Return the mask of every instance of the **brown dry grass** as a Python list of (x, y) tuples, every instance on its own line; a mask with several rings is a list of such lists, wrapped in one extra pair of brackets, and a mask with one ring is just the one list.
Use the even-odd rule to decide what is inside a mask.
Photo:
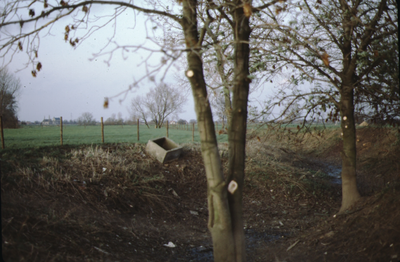
[[(115, 202), (119, 203), (127, 208), (167, 208), (168, 200), (157, 190), (157, 186), (165, 183), (164, 175), (159, 170), (152, 172), (153, 160), (144, 155), (144, 145), (134, 144), (132, 145), (115, 145), (110, 147), (92, 146), (75, 149), (66, 152), (63, 158), (58, 158), (45, 155), (37, 159), (35, 163), (25, 164), (10, 161), (6, 164), (13, 166), (13, 171), (7, 173), (2, 176), (2, 183), (6, 188), (9, 183), (13, 183), (19, 188), (27, 188), (34, 189), (37, 194), (42, 195), (54, 192), (64, 192), (64, 194), (78, 194), (89, 203), (96, 203), (99, 199), (93, 199), (93, 196), (103, 196), (105, 204)], [(137, 199), (138, 201), (132, 202), (127, 199)], [(100, 185), (105, 187), (92, 187), (95, 185)]]

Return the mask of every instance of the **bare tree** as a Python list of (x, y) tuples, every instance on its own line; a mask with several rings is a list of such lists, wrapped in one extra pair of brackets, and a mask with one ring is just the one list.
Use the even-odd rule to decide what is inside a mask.
[(130, 110), (129, 113), (129, 118), (126, 120), (127, 124), (131, 124), (135, 125), (137, 124), (137, 120), (141, 118), (140, 117), (137, 112)]
[(138, 96), (133, 99), (131, 105), (133, 111), (140, 113), (147, 126), (149, 127), (147, 120), (149, 117), (155, 124), (156, 128), (161, 128), (161, 127), (168, 116), (180, 113), (184, 104), (187, 100), (187, 95), (179, 89), (170, 86), (164, 83), (161, 83), (154, 88), (153, 88), (143, 97)]
[[(195, 104), (201, 143), (202, 155), (207, 177), (209, 217), (208, 226), (212, 236), (214, 257), (214, 261), (246, 261), (243, 222), (243, 208), (242, 199), (244, 184), (245, 152), (249, 88), (253, 78), (249, 75), (251, 27), (250, 22), (254, 12), (266, 9), (279, 1), (246, 1), (239, 0), (225, 1), (199, 1), (195, 0), (177, 1), (180, 6), (173, 0), (166, 6), (164, 1), (152, 0), (140, 2), (143, 6), (134, 5), (131, 1), (104, 1), (100, 0), (86, 1), (72, 0), (67, 3), (63, 1), (50, 4), (46, 1), (18, 1), (7, 4), (2, 17), (0, 28), (8, 26), (20, 26), (22, 30), (7, 31), (0, 40), (1, 44), (0, 51), (10, 53), (25, 50), (28, 54), (32, 67), (32, 75), (36, 76), (42, 67), (38, 59), (40, 32), (68, 16), (73, 20), (65, 27), (64, 39), (72, 46), (77, 47), (94, 30), (100, 30), (103, 26), (90, 27), (92, 17), (98, 21), (99, 16), (95, 16), (96, 11), (92, 6), (99, 5), (113, 6), (114, 15), (104, 16), (106, 23), (117, 19), (119, 15), (127, 9), (144, 13), (156, 27), (165, 28), (164, 20), (168, 20), (173, 34), (180, 35), (181, 42), (174, 40), (165, 30), (162, 37), (153, 37), (154, 42), (160, 44), (160, 50), (164, 55), (159, 66), (148, 69), (147, 75), (139, 79), (151, 77), (163, 67), (168, 68), (182, 53), (186, 53), (187, 63), (186, 76), (190, 84)], [(227, 173), (224, 174), (219, 152), (209, 98), (205, 76), (203, 59), (210, 48), (226, 48), (222, 45), (227, 45), (232, 59), (226, 71), (220, 72), (232, 77), (228, 92), (231, 99), (230, 126), (228, 134), (229, 138), (229, 161)], [(107, 55), (109, 62), (115, 50), (146, 50), (146, 46), (120, 46), (111, 41), (116, 47), (112, 51), (97, 55)], [(216, 34), (215, 27), (223, 22), (225, 26), (225, 31), (229, 38), (217, 38), (217, 42), (205, 39)], [(89, 28), (87, 33), (80, 38), (76, 36), (79, 28)], [(37, 10), (44, 10), (36, 15), (33, 6)], [(164, 120), (157, 117), (159, 123)]]
[(141, 96), (137, 96), (131, 100), (131, 112), (136, 112), (139, 116), (144, 122), (148, 128), (150, 128), (148, 123), (147, 121), (148, 115), (149, 115), (144, 102), (143, 98)]
[[(372, 1), (368, 0), (360, 1), (315, 1), (300, 0), (291, 2), (290, 5), (285, 4), (268, 15), (275, 21), (272, 26), (275, 30), (269, 36), (272, 41), (268, 47), (260, 50), (267, 59), (266, 63), (270, 65), (269, 69), (274, 73), (278, 71), (286, 74), (286, 82), (295, 88), (289, 90), (287, 86), (278, 93), (280, 98), (276, 105), (285, 106), (280, 118), (288, 115), (295, 116), (301, 110), (305, 110), (304, 121), (306, 121), (310, 114), (322, 115), (333, 120), (340, 120), (343, 137), (342, 162), (342, 203), (339, 213), (345, 212), (360, 199), (356, 181), (356, 134), (354, 113), (355, 109), (355, 101), (368, 91), (361, 84), (366, 82), (378, 67), (385, 64), (390, 55), (385, 45), (378, 45), (377, 42), (388, 42), (398, 31), (396, 22), (396, 3), (392, 1)], [(286, 10), (291, 13), (291, 17), (282, 21), (277, 18), (277, 14)], [(296, 86), (305, 82), (310, 82), (315, 85), (309, 90), (301, 90)], [(272, 28), (270, 23), (260, 23), (259, 28)], [(375, 94), (379, 90), (383, 91), (382, 86), (376, 86)], [(300, 100), (301, 108), (298, 107)]]
[(21, 88), (21, 84), (19, 79), (14, 76), (13, 74), (9, 73), (6, 67), (2, 67), (4, 68), (0, 68), (0, 114), (3, 118), (4, 127), (12, 127), (14, 128), (18, 126), (17, 108), (18, 108), (16, 99), (19, 92)]
[(122, 126), (124, 123), (123, 116), (122, 118), (122, 113), (120, 112), (118, 112), (118, 115), (117, 124)]
[(111, 117), (110, 117), (105, 120), (105, 124), (108, 125), (116, 125), (117, 123), (117, 121), (116, 114), (112, 114)]
[(88, 112), (84, 112), (78, 119), (78, 125), (82, 125), (86, 127), (88, 125), (95, 125), (96, 123), (95, 119), (94, 118), (92, 113)]

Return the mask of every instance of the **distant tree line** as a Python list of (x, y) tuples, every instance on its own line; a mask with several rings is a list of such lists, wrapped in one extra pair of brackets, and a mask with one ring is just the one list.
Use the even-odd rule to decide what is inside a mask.
[(112, 114), (111, 117), (107, 118), (104, 123), (106, 125), (122, 125), (124, 124), (124, 120), (123, 120), (121, 112), (120, 114), (119, 112), (118, 117), (117, 119), (116, 114)]
[(2, 67), (0, 70), (0, 115), (2, 117), (4, 128), (17, 128), (18, 126), (17, 107), (18, 109), (16, 97), (21, 87), (20, 80), (13, 75), (14, 74), (9, 73), (7, 67)]

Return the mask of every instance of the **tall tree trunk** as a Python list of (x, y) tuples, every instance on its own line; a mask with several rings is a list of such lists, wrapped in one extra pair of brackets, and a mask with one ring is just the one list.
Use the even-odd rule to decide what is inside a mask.
[(347, 2), (343, 0), (341, 0), (341, 5), (344, 12), (343, 23), (342, 25), (344, 33), (342, 49), (343, 61), (343, 70), (341, 76), (340, 100), (341, 128), (343, 136), (343, 148), (341, 152), (342, 164), (342, 204), (339, 213), (343, 213), (358, 201), (361, 197), (357, 189), (356, 172), (356, 133), (354, 115), (354, 89), (354, 79), (356, 67), (356, 57), (352, 57), (352, 41), (354, 26), (354, 20), (353, 22), (351, 12), (349, 12)]
[(187, 54), (188, 67), (187, 75), (190, 82), (194, 99), (200, 137), (201, 143), (202, 156), (204, 163), (207, 177), (209, 218), (208, 227), (212, 236), (213, 245), (214, 261), (224, 261), (229, 262), (237, 261), (235, 257), (235, 243), (233, 238), (231, 218), (228, 201), (228, 197), (227, 186), (224, 180), (222, 165), (220, 159), (212, 115), (204, 78), (202, 61), (199, 52), (199, 43), (197, 25), (196, 0), (188, 0), (182, 2), (183, 6), (183, 15), (182, 24), (187, 48), (191, 49)]
[[(245, 239), (243, 225), (243, 206), (242, 202), (244, 182), (246, 134), (247, 124), (247, 111), (250, 79), (248, 78), (249, 72), (249, 56), (250, 52), (249, 43), (249, 39), (251, 32), (249, 24), (249, 18), (244, 15), (243, 8), (235, 8), (234, 15), (235, 58), (234, 61), (234, 80), (232, 102), (231, 120), (228, 133), (229, 137), (229, 160), (228, 181), (235, 180), (238, 184), (238, 189), (235, 193), (228, 196), (235, 244), (236, 248), (235, 250), (236, 261), (246, 261), (245, 246)], [(236, 1), (236, 6), (242, 6), (242, 1)]]
[(343, 135), (343, 150), (341, 151), (342, 165), (342, 204), (339, 213), (342, 213), (348, 209), (358, 201), (361, 197), (357, 188), (356, 173), (356, 133), (354, 115), (353, 94), (353, 90), (352, 86), (344, 85), (341, 94), (340, 108), (341, 118), (341, 127)]

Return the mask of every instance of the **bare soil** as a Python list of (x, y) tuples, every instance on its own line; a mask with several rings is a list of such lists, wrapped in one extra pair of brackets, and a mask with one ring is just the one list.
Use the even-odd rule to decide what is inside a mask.
[[(184, 153), (180, 159), (163, 165), (145, 154), (144, 145), (132, 144), (106, 144), (101, 146), (53, 147), (18, 150), (4, 150), (0, 152), (1, 168), (2, 255), (5, 261), (212, 261), (212, 248), (210, 235), (207, 229), (207, 213), (205, 172), (198, 145), (184, 145)], [(393, 129), (364, 128), (358, 130), (358, 172), (359, 188), (363, 198), (353, 209), (343, 215), (335, 215), (340, 207), (341, 196), (340, 171), (340, 155), (341, 141), (338, 131), (311, 134), (300, 141), (292, 136), (279, 136), (263, 133), (249, 135), (246, 168), (246, 183), (244, 191), (244, 210), (247, 256), (247, 261), (400, 261), (400, 131)], [(220, 147), (223, 163), (227, 163), (227, 146), (221, 143)]]

